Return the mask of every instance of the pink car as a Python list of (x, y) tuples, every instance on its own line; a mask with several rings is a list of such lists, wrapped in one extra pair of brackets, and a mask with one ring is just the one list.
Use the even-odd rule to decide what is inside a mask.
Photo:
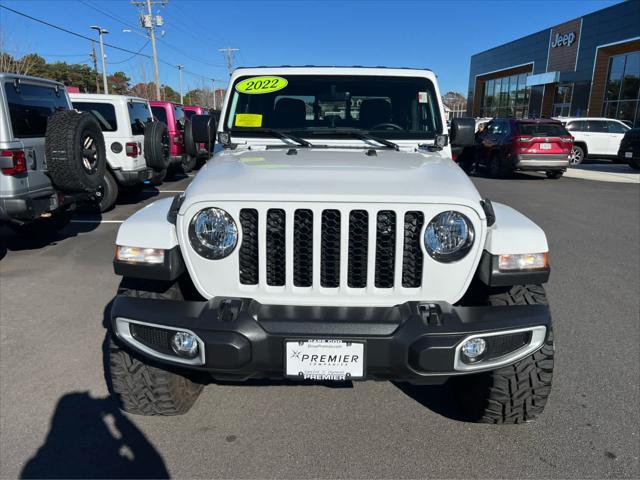
[(170, 154), (171, 158), (170, 169), (174, 171), (181, 168), (184, 173), (192, 171), (196, 164), (196, 158), (189, 156), (185, 149), (184, 140), (185, 112), (183, 106), (172, 102), (164, 101), (151, 101), (150, 103), (153, 115), (157, 121), (163, 122), (167, 125), (170, 141)]

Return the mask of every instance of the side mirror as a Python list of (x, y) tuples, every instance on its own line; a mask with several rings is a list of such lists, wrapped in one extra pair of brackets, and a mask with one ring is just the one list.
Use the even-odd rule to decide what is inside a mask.
[(464, 117), (453, 118), (451, 125), (451, 145), (457, 147), (465, 147), (474, 145), (475, 141), (475, 122), (474, 118)]

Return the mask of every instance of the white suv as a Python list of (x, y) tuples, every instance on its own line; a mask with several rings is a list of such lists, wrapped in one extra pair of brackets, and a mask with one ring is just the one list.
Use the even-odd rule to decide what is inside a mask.
[[(257, 378), (308, 380), (348, 380), (383, 379), (429, 385), (451, 378), (469, 419), (492, 423), (521, 423), (541, 414), (551, 389), (554, 350), (551, 318), (543, 285), (549, 277), (547, 238), (541, 228), (513, 208), (483, 199), (465, 173), (452, 160), (442, 103), (434, 72), (426, 70), (371, 68), (301, 67), (237, 69), (231, 77), (217, 132), (223, 150), (208, 161), (182, 195), (154, 202), (127, 219), (119, 229), (114, 270), (124, 277), (110, 311), (109, 370), (112, 392), (125, 410), (136, 414), (173, 415), (187, 412), (210, 377), (235, 381)], [(451, 126), (451, 143), (462, 147), (474, 144), (475, 120), (455, 117)], [(195, 143), (210, 142), (212, 117), (192, 116)]]
[(137, 97), (118, 95), (86, 94), (71, 93), (70, 97), (75, 109), (93, 114), (100, 124), (106, 144), (107, 168), (101, 191), (102, 195), (99, 205), (101, 211), (106, 211), (114, 205), (121, 187), (133, 189), (142, 187), (145, 180), (152, 178), (153, 171), (147, 164), (144, 155), (144, 142), (146, 125), (154, 120), (148, 101)]
[(594, 157), (599, 157), (616, 158), (620, 143), (625, 133), (630, 128), (621, 121), (614, 119), (586, 117), (564, 117), (559, 119), (574, 138), (574, 144), (570, 158), (570, 165), (579, 165), (587, 156)]

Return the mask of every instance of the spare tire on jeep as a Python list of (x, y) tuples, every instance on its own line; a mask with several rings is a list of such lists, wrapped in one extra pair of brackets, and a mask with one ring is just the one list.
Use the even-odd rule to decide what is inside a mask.
[(192, 122), (187, 119), (185, 123), (184, 134), (184, 141), (185, 149), (188, 155), (192, 157), (197, 157), (199, 153), (199, 149), (196, 143), (193, 138)]
[(168, 129), (165, 123), (156, 121), (147, 124), (144, 137), (144, 155), (147, 166), (154, 170), (154, 172), (160, 172), (168, 168), (170, 161), (170, 146)]
[(49, 117), (46, 130), (45, 147), (48, 174), (53, 184), (64, 192), (72, 193), (93, 192), (100, 186), (106, 169), (106, 155), (104, 139), (100, 126), (94, 116), (89, 113), (81, 113), (74, 110), (66, 110), (55, 113)]

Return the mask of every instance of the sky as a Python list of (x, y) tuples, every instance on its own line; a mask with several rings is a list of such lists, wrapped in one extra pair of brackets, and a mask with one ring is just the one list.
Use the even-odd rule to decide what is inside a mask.
[[(184, 65), (183, 91), (204, 86), (211, 87), (211, 78), (216, 79), (215, 87), (225, 86), (228, 78), (226, 59), (218, 48), (240, 48), (233, 61), (234, 66), (283, 65), (350, 65), (429, 68), (438, 75), (441, 93), (457, 91), (467, 95), (470, 55), (617, 3), (619, 0), (489, 1), (392, 1), (341, 1), (337, 0), (313, 1), (237, 1), (169, 0), (166, 6), (153, 8), (164, 18), (163, 34), (157, 45), (160, 68), (160, 81), (178, 89), (178, 64)], [(151, 47), (138, 21), (140, 9), (127, 0), (0, 0), (0, 4), (72, 31), (94, 38), (96, 34), (89, 26), (96, 25), (109, 30), (104, 41), (130, 50), (151, 55)], [(0, 9), (0, 33), (3, 37), (5, 49), (15, 56), (35, 52), (52, 61), (62, 61), (90, 64), (90, 42)], [(108, 74), (122, 70), (136, 82), (153, 80), (152, 60), (105, 47)]]

